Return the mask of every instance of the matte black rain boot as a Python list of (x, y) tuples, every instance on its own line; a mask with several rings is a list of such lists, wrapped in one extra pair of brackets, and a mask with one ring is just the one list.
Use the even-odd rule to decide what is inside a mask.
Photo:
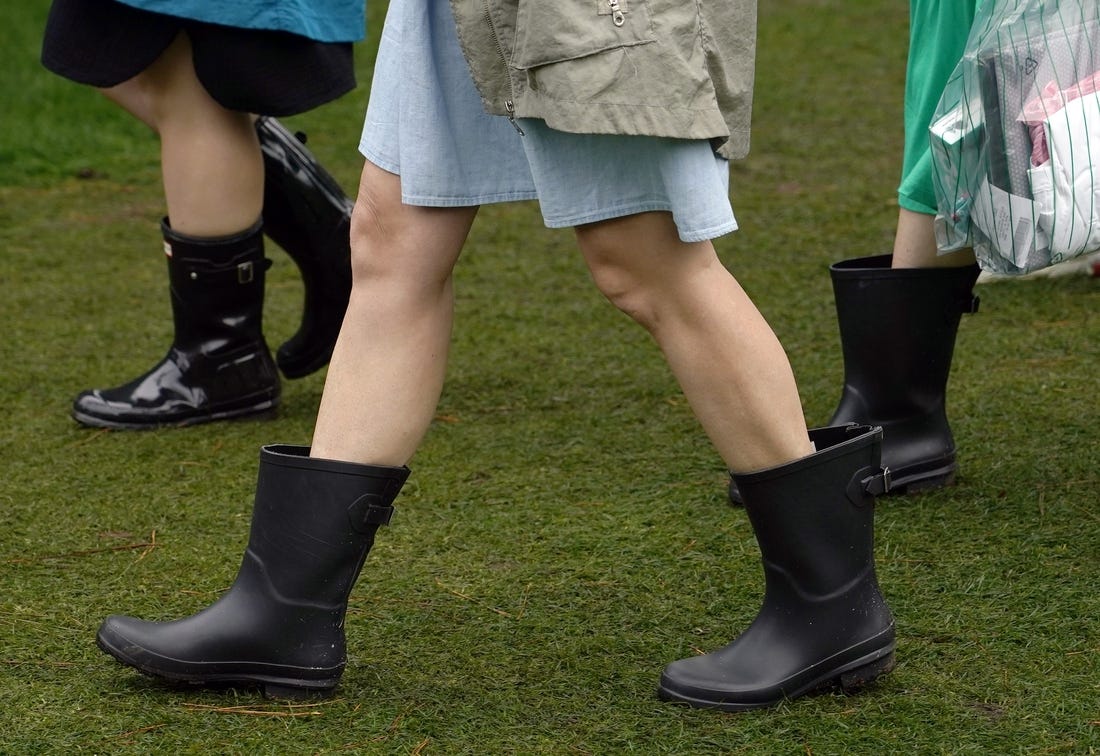
[(952, 485), (957, 474), (956, 447), (946, 414), (946, 391), (961, 314), (977, 312), (978, 300), (972, 290), (979, 272), (978, 265), (955, 268), (891, 269), (891, 255), (841, 261), (830, 268), (834, 289), (844, 365), (844, 385), (840, 401), (829, 425), (854, 422), (882, 426), (884, 434), (882, 459), (891, 471), (893, 493), (909, 493)]
[(72, 415), (81, 424), (98, 427), (140, 429), (169, 425), (179, 426), (267, 413), (277, 406), (280, 395), (279, 378), (261, 329), (265, 270), (271, 262), (264, 257), (261, 223), (235, 236), (212, 239), (189, 237), (172, 231), (166, 218), (162, 223), (166, 251), (175, 336), (173, 343), (163, 360), (145, 374), (123, 386), (82, 392), (74, 401)]
[(305, 290), (302, 317), (298, 331), (276, 351), (277, 365), (288, 378), (299, 378), (319, 370), (329, 362), (348, 303), (351, 287), (350, 248), (350, 220), (353, 203), (344, 193), (336, 181), (317, 161), (305, 145), (305, 136), (292, 134), (275, 119), (261, 116), (256, 123), (265, 168), (263, 220), (266, 234), (285, 250), (300, 270)]
[[(950, 268), (891, 269), (891, 254), (839, 262), (830, 267), (840, 334), (845, 376), (841, 399), (828, 425), (858, 423), (882, 426), (884, 433), (882, 459), (891, 472), (893, 494), (913, 493), (952, 485), (957, 474), (956, 447), (946, 415), (946, 390), (961, 314), (977, 312), (979, 300), (972, 291), (979, 272), (978, 265)], [(733, 504), (742, 503), (735, 483), (731, 482), (728, 496)]]
[(296, 698), (329, 693), (338, 683), (346, 662), (344, 622), (348, 598), (380, 526), (389, 522), (393, 511), (392, 504), (409, 473), (407, 468), (383, 467), (309, 458), (309, 447), (275, 445), (262, 448), (249, 543), (235, 583), (214, 604), (190, 617), (170, 622), (153, 622), (122, 616), (107, 617), (97, 634), (98, 647), (123, 663), (162, 680), (199, 686), (230, 686), (259, 687), (267, 696)]
[(812, 430), (810, 435), (818, 451), (805, 458), (770, 469), (735, 476), (762, 555), (766, 587), (761, 611), (745, 632), (721, 650), (668, 664), (660, 680), (660, 697), (698, 707), (733, 711), (766, 707), (835, 685), (850, 693), (894, 667), (895, 632), (893, 618), (877, 585), (873, 553), (874, 497), (889, 487), (889, 476), (880, 466), (881, 429), (855, 425)]

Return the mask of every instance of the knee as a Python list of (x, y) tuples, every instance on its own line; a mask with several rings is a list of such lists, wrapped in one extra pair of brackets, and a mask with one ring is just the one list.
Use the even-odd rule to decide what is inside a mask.
[(578, 229), (577, 234), (578, 245), (585, 259), (594, 283), (603, 296), (617, 308), (651, 331), (658, 317), (654, 289), (645, 273), (633, 258), (622, 238), (606, 228), (593, 227), (588, 229)]
[(148, 67), (131, 78), (115, 86), (99, 90), (105, 95), (124, 108), (159, 134), (168, 122), (181, 116), (202, 118), (201, 112), (193, 115), (192, 111), (201, 110), (202, 103), (197, 101), (196, 92), (205, 93), (194, 71), (190, 41), (185, 32), (180, 32), (156, 59)]
[(350, 228), (351, 265), (353, 293), (369, 291), (371, 297), (407, 297), (415, 299), (436, 297), (447, 288), (463, 237), (457, 233), (453, 239), (440, 229), (446, 226), (447, 217), (441, 214), (437, 217), (401, 203), (399, 195), (362, 183), (352, 214)]
[(162, 109), (156, 95), (156, 90), (148, 85), (144, 73), (138, 75), (120, 84), (107, 88), (100, 88), (99, 92), (104, 96), (148, 126), (153, 132), (159, 135), (159, 120)]
[(386, 214), (379, 208), (377, 199), (369, 193), (361, 192), (356, 200), (351, 217), (350, 233), (351, 266), (353, 286), (359, 288), (366, 286), (383, 275), (386, 269), (385, 252), (394, 242), (391, 229), (386, 222)]

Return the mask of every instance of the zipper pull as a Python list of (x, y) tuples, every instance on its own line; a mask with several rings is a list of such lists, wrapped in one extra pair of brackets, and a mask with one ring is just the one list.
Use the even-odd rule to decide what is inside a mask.
[(620, 27), (624, 25), (625, 21), (624, 13), (620, 6), (619, 0), (607, 0), (609, 8), (610, 8), (613, 22), (616, 27)]
[(520, 127), (515, 118), (515, 109), (514, 102), (510, 99), (505, 101), (505, 106), (507, 113), (507, 117), (512, 126), (519, 134), (522, 137), (527, 136), (521, 127)]

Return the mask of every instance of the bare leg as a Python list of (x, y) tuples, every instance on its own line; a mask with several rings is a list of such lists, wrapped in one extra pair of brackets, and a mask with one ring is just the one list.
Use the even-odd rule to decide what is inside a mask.
[(934, 216), (915, 212), (902, 208), (899, 213), (894, 245), (892, 267), (903, 268), (960, 267), (975, 264), (975, 258), (972, 251), (964, 250), (945, 255), (938, 255), (934, 231)]
[(351, 298), (329, 370), (315, 430), (311, 454), (317, 457), (372, 464), (398, 466), (408, 463), (430, 425), (442, 389), (453, 320), (452, 272), (478, 208), (425, 208), (401, 204), (399, 178), (367, 162), (364, 167), (351, 227), (353, 282)]
[(719, 261), (710, 242), (682, 243), (669, 213), (645, 213), (577, 228), (578, 243), (599, 289), (617, 306), (650, 332), (664, 354), (689, 403), (729, 469), (744, 472), (779, 465), (812, 452), (791, 366), (773, 331), (739, 284)]
[(192, 62), (190, 41), (182, 33), (150, 67), (137, 76), (115, 87), (103, 90), (104, 94), (157, 132), (161, 143), (161, 166), (169, 217), (174, 231), (194, 237), (215, 237), (231, 235), (251, 226), (261, 215), (263, 200), (263, 161), (250, 114), (226, 110), (213, 99), (198, 80)]

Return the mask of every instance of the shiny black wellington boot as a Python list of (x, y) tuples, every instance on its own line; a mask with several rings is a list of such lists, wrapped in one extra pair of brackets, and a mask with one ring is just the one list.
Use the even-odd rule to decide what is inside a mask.
[(348, 303), (351, 287), (350, 246), (350, 220), (353, 203), (344, 193), (336, 181), (317, 161), (305, 145), (305, 135), (294, 136), (274, 118), (260, 117), (256, 123), (265, 168), (263, 220), (266, 234), (285, 250), (299, 268), (304, 287), (304, 305), (299, 330), (276, 350), (276, 363), (288, 378), (303, 377), (325, 366), (330, 359)]
[(658, 691), (661, 698), (698, 707), (734, 711), (766, 707), (822, 689), (838, 687), (851, 693), (894, 667), (895, 623), (877, 584), (873, 553), (874, 497), (889, 488), (889, 475), (880, 465), (881, 428), (852, 425), (811, 430), (811, 437), (818, 451), (804, 458), (770, 469), (735, 476), (761, 552), (765, 578), (765, 595), (758, 616), (740, 636), (720, 650), (668, 664), (662, 675)]
[(274, 445), (262, 448), (249, 542), (235, 582), (214, 604), (187, 618), (161, 623), (115, 615), (103, 621), (96, 639), (101, 649), (123, 663), (164, 681), (197, 686), (260, 688), (266, 696), (294, 698), (329, 694), (337, 685), (346, 663), (344, 622), (349, 594), (372, 546), (377, 529), (391, 519), (394, 500), (410, 472), (405, 468), (384, 467), (310, 458), (308, 447)]
[(831, 266), (844, 366), (844, 385), (839, 403), (829, 424), (859, 423), (882, 426), (884, 434), (882, 461), (891, 471), (893, 493), (911, 493), (953, 485), (957, 472), (956, 447), (946, 414), (946, 391), (961, 314), (977, 312), (978, 300), (972, 290), (979, 272), (978, 265), (954, 268), (891, 269), (891, 255), (846, 260)]
[(173, 231), (166, 220), (162, 224), (169, 278), (175, 340), (164, 358), (147, 373), (120, 387), (84, 391), (73, 401), (72, 416), (87, 426), (127, 429), (180, 426), (272, 412), (280, 398), (279, 377), (261, 329), (265, 272), (270, 262), (264, 256), (261, 223), (235, 236), (216, 238), (189, 237)]
[[(941, 488), (953, 484), (957, 473), (956, 447), (946, 414), (946, 391), (961, 314), (977, 312), (979, 301), (972, 290), (980, 269), (976, 265), (954, 268), (891, 269), (891, 254), (843, 261), (830, 267), (840, 334), (845, 376), (841, 399), (828, 425), (857, 423), (881, 426), (884, 432), (882, 457), (892, 476), (891, 494), (904, 494)], [(741, 503), (736, 484), (731, 482), (728, 495), (732, 503)]]

